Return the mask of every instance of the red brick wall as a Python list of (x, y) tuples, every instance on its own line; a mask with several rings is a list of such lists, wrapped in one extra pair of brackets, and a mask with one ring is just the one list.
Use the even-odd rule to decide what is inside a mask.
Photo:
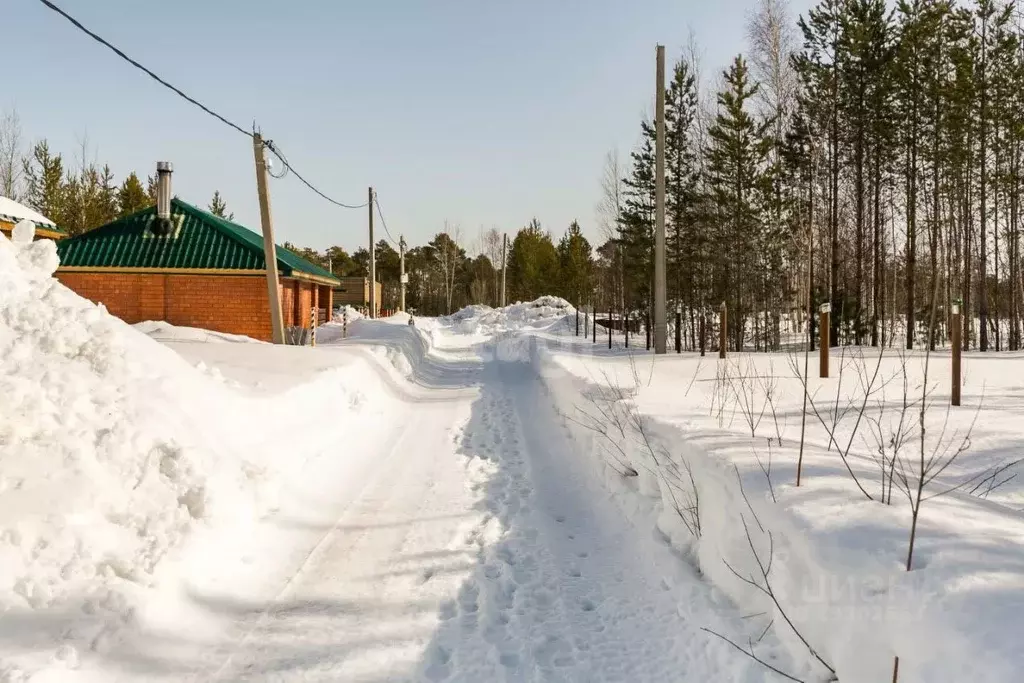
[[(235, 334), (240, 334), (267, 341), (272, 340), (265, 276), (175, 275), (113, 273), (57, 272), (58, 279), (81, 296), (102, 304), (113, 314), (131, 324), (147, 320), (164, 321), (174, 325), (194, 327)], [(311, 283), (283, 277), (280, 284), (282, 309), (285, 327), (298, 326), (309, 328), (310, 310), (314, 305), (325, 306), (331, 297), (323, 297), (319, 287)]]
[[(165, 321), (174, 325), (194, 327), (234, 334), (240, 334), (267, 341), (271, 341), (271, 334), (265, 277), (261, 276), (177, 275), (92, 273), (57, 272), (60, 281), (83, 297), (104, 305), (111, 313), (132, 324), (146, 320)], [(285, 297), (292, 286), (293, 280), (281, 279)], [(283, 306), (286, 320), (289, 308)]]

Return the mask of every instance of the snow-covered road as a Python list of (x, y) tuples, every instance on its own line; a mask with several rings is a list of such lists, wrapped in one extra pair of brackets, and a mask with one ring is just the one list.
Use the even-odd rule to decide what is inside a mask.
[[(700, 630), (709, 613), (728, 611), (656, 534), (632, 526), (591, 469), (574, 464), (573, 443), (530, 365), (481, 359), (470, 347), (451, 347), (428, 359), (430, 386), (392, 382), (395, 401), (387, 419), (387, 435), (372, 449), (351, 453), (338, 443), (338, 452), (351, 460), (340, 481), (322, 483), (332, 498), (308, 505), (302, 520), (282, 514), (265, 519), (232, 553), (219, 548), (216, 555), (240, 559), (194, 569), (183, 590), (190, 595), (186, 618), (198, 626), (186, 635), (171, 623), (162, 635), (126, 643), (128, 649), (152, 654), (142, 664), (114, 655), (124, 680), (265, 681), (761, 681), (764, 675), (741, 657), (722, 657), (723, 649)], [(353, 346), (321, 350), (340, 359), (365, 351)]]

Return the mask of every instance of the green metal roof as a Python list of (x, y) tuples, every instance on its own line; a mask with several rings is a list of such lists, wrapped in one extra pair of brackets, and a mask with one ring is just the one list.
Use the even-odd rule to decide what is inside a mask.
[[(216, 270), (265, 270), (265, 261), (262, 236), (244, 227), (206, 212), (178, 199), (173, 199), (171, 209), (173, 229), (169, 235), (156, 235), (151, 228), (156, 218), (156, 206), (151, 207), (75, 237), (60, 241), (57, 246), (62, 267)], [(281, 276), (308, 275), (339, 282), (329, 271), (306, 260), (281, 246), (277, 246), (278, 265)]]

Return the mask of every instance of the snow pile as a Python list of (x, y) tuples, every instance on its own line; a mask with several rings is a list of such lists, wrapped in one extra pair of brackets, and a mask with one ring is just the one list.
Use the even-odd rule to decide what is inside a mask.
[(249, 478), (258, 474), (229, 447), (215, 453), (199, 441), (206, 429), (195, 421), (196, 414), (216, 415), (223, 388), (189, 366), (179, 356), (62, 286), (52, 275), (59, 263), (53, 241), (28, 242), (32, 231), (15, 230), (16, 244), (0, 236), (0, 393), (6, 406), (0, 413), (0, 611), (42, 609), (74, 599), (93, 615), (111, 610), (130, 620), (130, 607), (108, 589), (151, 583), (156, 566), (194, 525), (214, 517), (251, 514), (257, 504)]
[(347, 319), (347, 323), (352, 323), (365, 317), (361, 312), (351, 306), (346, 304), (335, 309), (333, 313), (333, 322), (342, 323)]
[(484, 305), (470, 305), (453, 314), (440, 319), (441, 323), (450, 328), (453, 332), (463, 334), (492, 335), (532, 328), (548, 328), (575, 313), (575, 308), (565, 299), (552, 296), (545, 296), (529, 302), (521, 302), (497, 309)]
[(160, 342), (226, 343), (247, 343), (262, 344), (267, 343), (242, 335), (238, 335), (183, 326), (177, 326), (161, 321), (145, 321), (133, 325), (134, 329)]
[[(876, 501), (859, 492), (828, 439), (811, 426), (803, 456), (803, 485), (794, 487), (802, 392), (796, 379), (782, 377), (774, 393), (776, 403), (751, 432), (739, 400), (759, 411), (758, 388), (723, 385), (719, 380), (722, 365), (685, 356), (651, 365), (627, 359), (585, 359), (544, 346), (532, 358), (577, 444), (603, 471), (625, 514), (671, 543), (738, 606), (751, 615), (751, 632), (737, 639), (744, 646), (768, 628), (781, 646), (755, 645), (757, 655), (802, 680), (826, 680), (831, 675), (812, 650), (846, 683), (890, 680), (894, 656), (899, 655), (902, 683), (1004, 682), (1018, 679), (1024, 663), (1018, 636), (1024, 624), (1024, 514), (960, 490), (924, 503), (915, 549), (914, 571), (905, 572), (910, 517), (906, 499), (896, 490), (891, 506), (878, 502), (878, 468), (870, 458), (851, 457), (850, 464)], [(1006, 452), (999, 415), (1006, 406), (995, 406), (989, 423), (974, 432), (969, 460), (945, 471), (930, 492), (942, 491), (969, 477), (971, 468), (991, 466), (994, 452)], [(746, 366), (742, 376), (785, 375), (778, 368), (786, 362), (763, 355)], [(964, 432), (958, 421), (971, 422), (975, 413), (971, 408), (954, 412), (944, 433)], [(920, 383), (918, 363), (909, 363), (910, 383)], [(1001, 498), (1014, 506), (1019, 499), (1012, 489)], [(823, 391), (835, 391), (836, 378), (822, 381)], [(1011, 379), (1005, 396), (1020, 391)], [(945, 413), (940, 394), (936, 413)], [(738, 391), (735, 405), (725, 397)]]

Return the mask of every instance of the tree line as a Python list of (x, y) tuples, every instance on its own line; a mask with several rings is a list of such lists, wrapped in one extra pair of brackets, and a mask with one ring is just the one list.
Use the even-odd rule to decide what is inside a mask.
[[(88, 140), (83, 138), (77, 159), (52, 150), (45, 138), (25, 148), (18, 116), (14, 110), (0, 114), (0, 195), (22, 203), (44, 215), (73, 236), (106, 224), (118, 218), (127, 216), (156, 204), (157, 184), (155, 175), (147, 175), (144, 182), (134, 170), (118, 183), (109, 165), (90, 160)], [(206, 209), (215, 215), (231, 220), (233, 216), (219, 192), (215, 192)]]
[[(46, 139), (25, 146), (16, 110), (0, 114), (0, 194), (30, 206), (74, 236), (156, 204), (156, 176), (131, 172), (119, 183), (108, 165), (89, 160), (88, 140), (83, 140), (77, 153), (69, 156), (53, 151)], [(426, 315), (448, 314), (468, 304), (500, 304), (503, 234), (496, 229), (482, 232), (471, 248), (466, 246), (460, 228), (446, 224), (429, 243), (406, 250), (406, 270), (409, 276), (406, 306)], [(577, 302), (588, 300), (591, 289), (591, 248), (575, 221), (556, 244), (535, 218), (513, 238), (504, 257), (507, 267), (507, 301), (532, 299), (545, 294), (560, 294)], [(365, 246), (350, 253), (338, 245), (320, 252), (285, 242), (285, 247), (340, 276), (368, 276), (369, 253)], [(382, 285), (382, 308), (398, 308), (400, 287), (400, 261), (398, 245), (382, 239), (376, 246), (376, 274)], [(220, 191), (216, 191), (206, 209), (215, 215), (233, 220)]]
[[(482, 232), (467, 248), (461, 228), (448, 224), (426, 244), (409, 248), (405, 251), (405, 270), (408, 276), (406, 307), (422, 315), (446, 315), (470, 304), (501, 305), (502, 265), (506, 267), (506, 302), (526, 301), (550, 294), (564, 297), (574, 303), (590, 301), (593, 289), (593, 258), (591, 248), (578, 222), (574, 221), (557, 242), (534, 218), (505, 245), (505, 234), (494, 228)], [(349, 254), (343, 247), (335, 246), (323, 251), (299, 247), (287, 242), (285, 247), (341, 277), (368, 277), (370, 256), (367, 248), (361, 247)], [(401, 266), (398, 246), (385, 238), (375, 245), (376, 275), (381, 285), (382, 309), (397, 309), (399, 304)]]
[[(783, 0), (762, 0), (747, 20), (748, 49), (725, 69), (712, 93), (702, 84), (698, 49), (691, 46), (674, 65), (666, 87), (665, 123), (668, 286), (670, 300), (681, 309), (689, 348), (707, 345), (720, 303), (727, 304), (730, 346), (778, 349), (786, 332), (814, 335), (815, 308), (831, 304), (831, 343), (937, 345), (947, 333), (951, 303), (962, 302), (965, 348), (1020, 349), (1024, 290), (1021, 283), (1020, 200), (1024, 155), (1024, 29), (1013, 1), (900, 0), (891, 9), (884, 0), (824, 0), (794, 22)], [(641, 139), (626, 168), (612, 152), (606, 162), (600, 211), (606, 241), (598, 248), (596, 301), (604, 309), (645, 312), (652, 298), (654, 207), (654, 122), (641, 121)]]

